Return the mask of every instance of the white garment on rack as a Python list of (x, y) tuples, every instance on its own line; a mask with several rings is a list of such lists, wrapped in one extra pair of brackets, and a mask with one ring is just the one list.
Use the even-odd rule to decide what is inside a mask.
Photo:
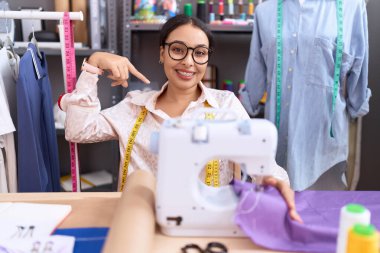
[(20, 57), (17, 54), (15, 55), (10, 51), (3, 47), (0, 51), (0, 76), (3, 81), (4, 85), (2, 87), (6, 96), (7, 102), (12, 120), (17, 129), (17, 110), (16, 105), (17, 107), (16, 94), (16, 82), (18, 78)]
[(15, 127), (12, 120), (9, 109), (7, 97), (5, 91), (4, 84), (2, 78), (0, 78), (0, 123), (1, 121), (0, 128), (0, 135), (10, 133), (15, 131)]
[(3, 150), (1, 146), (3, 136), (0, 135), (0, 193), (8, 193), (7, 177), (6, 175), (5, 160), (3, 154)]
[[(20, 59), (18, 55), (14, 55), (4, 47), (0, 51), (0, 123), (0, 146), (5, 155), (2, 159), (2, 165), (0, 161), (0, 170), (4, 170), (6, 176), (2, 176), (4, 172), (0, 171), (0, 190), (7, 189), (7, 192), (17, 192), (17, 169), (15, 145), (13, 132), (16, 130), (14, 124), (17, 119), (16, 96), (16, 82), (18, 75), (19, 65)], [(4, 180), (6, 180), (6, 184), (4, 184)]]
[[(18, 192), (17, 191), (17, 168), (16, 161), (15, 144), (14, 137), (13, 133), (9, 133), (4, 135), (0, 135), (0, 152), (2, 153), (3, 159), (3, 164), (5, 169), (5, 173), (7, 181), (6, 182), (6, 186), (7, 192), (14, 193)], [(3, 182), (2, 178), (1, 180), (0, 178), (0, 188), (2, 188)], [(1, 160), (0, 162), (0, 168), (1, 166)], [(1, 171), (0, 174), (2, 175)]]

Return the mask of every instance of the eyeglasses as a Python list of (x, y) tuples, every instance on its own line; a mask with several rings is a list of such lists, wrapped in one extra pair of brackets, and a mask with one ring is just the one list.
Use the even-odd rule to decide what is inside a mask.
[(210, 56), (212, 52), (213, 51), (205, 46), (198, 46), (194, 48), (186, 46), (186, 44), (180, 41), (173, 41), (175, 42), (168, 43), (164, 43), (165, 46), (168, 46), (168, 52), (170, 57), (174, 60), (179, 61), (185, 59), (190, 48), (193, 52), (192, 53), (192, 59), (193, 59), (195, 63), (202, 65), (208, 62)]

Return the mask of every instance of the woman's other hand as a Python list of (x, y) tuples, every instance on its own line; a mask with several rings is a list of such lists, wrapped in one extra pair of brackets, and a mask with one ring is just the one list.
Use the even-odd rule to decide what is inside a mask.
[(150, 81), (134, 67), (128, 59), (129, 58), (123, 57), (118, 55), (105, 52), (96, 52), (90, 56), (87, 62), (92, 65), (101, 69), (109, 72), (109, 75), (107, 77), (113, 80), (112, 86), (122, 85), (124, 87), (128, 87), (128, 83), (127, 79), (129, 78), (129, 72), (145, 83), (149, 85)]
[(285, 200), (287, 204), (289, 211), (290, 218), (301, 223), (303, 223), (303, 222), (300, 216), (297, 212), (295, 205), (295, 201), (294, 192), (286, 182), (275, 178), (270, 176), (266, 176), (263, 180), (263, 184), (266, 185), (270, 185), (277, 188)]

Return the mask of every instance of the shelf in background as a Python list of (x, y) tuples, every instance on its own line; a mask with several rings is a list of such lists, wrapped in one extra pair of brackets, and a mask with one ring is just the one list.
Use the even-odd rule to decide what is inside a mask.
[(109, 192), (114, 191), (113, 186), (113, 184), (104, 184), (106, 185), (101, 185), (93, 187), (88, 189), (82, 190), (84, 192)]
[[(209, 29), (214, 32), (252, 32), (252, 25), (208, 25)], [(160, 30), (160, 29), (163, 24), (159, 24), (139, 23), (127, 23), (127, 28), (133, 31), (156, 31)]]
[[(94, 171), (86, 173), (80, 175), (80, 179), (81, 189), (83, 191), (112, 191), (112, 185), (113, 187), (112, 180), (112, 174), (106, 170), (102, 170), (98, 171)], [(67, 175), (65, 176), (60, 177), (61, 187), (63, 191), (71, 192), (72, 190), (72, 182), (71, 175)]]
[(254, 25), (208, 25), (209, 29), (214, 32), (252, 32), (253, 26)]
[[(114, 191), (113, 186), (113, 184), (104, 184), (106, 185), (101, 185), (93, 187), (86, 189), (81, 189), (81, 192), (110, 192)], [(71, 191), (66, 191), (62, 188), (61, 187), (61, 192), (73, 192)]]
[(131, 30), (134, 31), (156, 31), (160, 30), (160, 29), (163, 24), (159, 24), (141, 23), (128, 23), (127, 25), (126, 23), (126, 28)]
[[(99, 49), (81, 48), (75, 48), (75, 55), (78, 56), (88, 56), (95, 52), (101, 51), (106, 52), (114, 53), (114, 51), (113, 50), (105, 49)], [(61, 56), (61, 48), (47, 48), (39, 46), (40, 51), (44, 52), (47, 56)], [(14, 47), (15, 52), (19, 55), (23, 55), (26, 52), (27, 48), (28, 47)]]

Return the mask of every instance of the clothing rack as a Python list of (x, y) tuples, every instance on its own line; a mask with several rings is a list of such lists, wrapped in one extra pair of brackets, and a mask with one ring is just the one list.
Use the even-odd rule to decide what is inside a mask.
[[(0, 18), (19, 19), (32, 19), (51, 20), (58, 20), (63, 19), (64, 12), (52, 12), (38, 11), (28, 10), (25, 10), (21, 11), (0, 11)], [(83, 15), (82, 11), (78, 12), (69, 12), (69, 16), (71, 20), (79, 20), (83, 21)]]
[[(13, 19), (28, 19), (51, 20), (60, 20), (59, 30), (59, 37), (61, 45), (62, 62), (64, 78), (65, 87), (67, 87), (67, 83), (66, 76), (67, 71), (65, 61), (65, 46), (64, 42), (65, 40), (65, 36), (63, 30), (63, 24), (64, 12), (55, 12), (35, 11), (31, 10), (15, 11), (0, 11), (0, 18)], [(82, 11), (78, 12), (69, 12), (69, 20), (78, 20), (83, 21), (83, 15)], [(80, 191), (80, 185), (79, 178), (80, 178), (78, 166), (77, 151), (75, 157), (76, 155), (75, 163), (77, 164), (76, 168), (76, 183), (78, 187), (77, 191)], [(76, 149), (76, 143), (75, 146)]]
[[(5, 10), (1, 11), (0, 9), (0, 18), (13, 19), (29, 19), (52, 20), (61, 20), (61, 24), (62, 24), (63, 16), (64, 16), (64, 12), (55, 12), (35, 11), (31, 10), (15, 11), (7, 11)], [(81, 11), (77, 12), (69, 12), (69, 16), (70, 20), (78, 20), (83, 21), (83, 13), (84, 12)], [(62, 56), (64, 56), (64, 34), (61, 32), (59, 32), (59, 37), (61, 45)], [(66, 84), (66, 69), (64, 57), (62, 57), (63, 68), (64, 80), (65, 86)]]
[[(29, 19), (52, 20), (61, 20), (61, 24), (62, 24), (63, 16), (64, 16), (64, 12), (55, 12), (35, 11), (31, 10), (15, 11), (1, 11), (0, 9), (0, 18), (15, 19)], [(83, 21), (83, 13), (84, 12), (81, 11), (77, 12), (69, 12), (69, 16), (70, 20), (78, 20)], [(59, 32), (59, 37), (61, 44), (62, 56), (64, 56), (64, 34), (61, 32)], [(64, 80), (65, 86), (66, 84), (66, 68), (64, 58), (62, 57)]]

